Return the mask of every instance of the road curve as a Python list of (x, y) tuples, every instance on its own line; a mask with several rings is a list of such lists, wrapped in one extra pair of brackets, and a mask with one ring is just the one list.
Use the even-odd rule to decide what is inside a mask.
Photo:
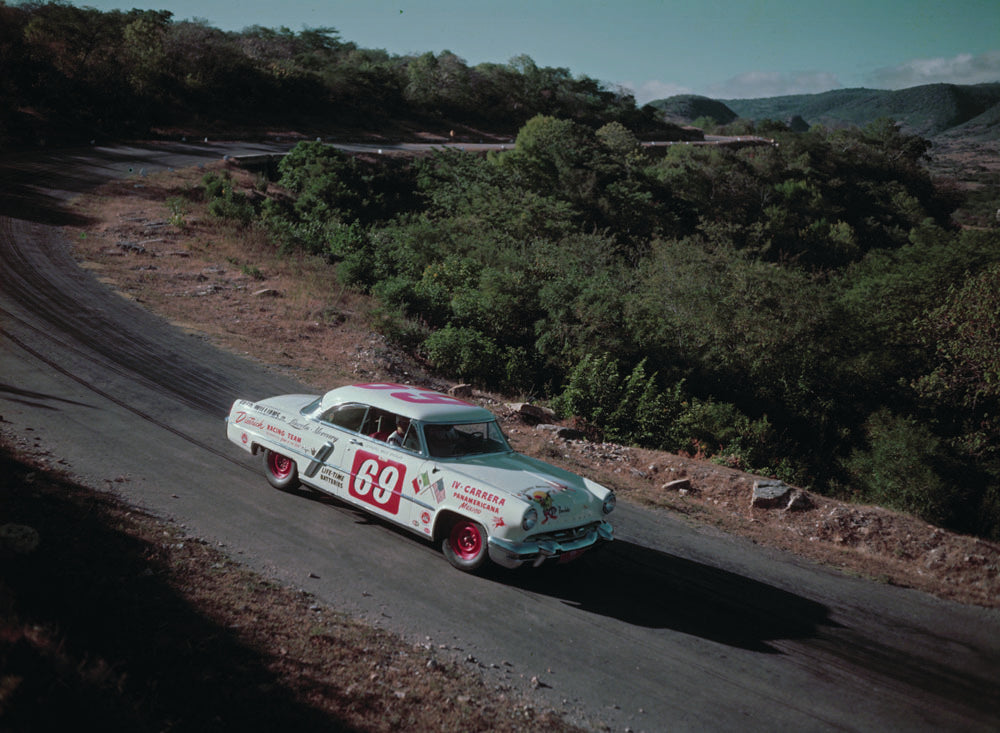
[(249, 565), (316, 594), (322, 601), (412, 639), (446, 646), (486, 674), (527, 689), (533, 676), (544, 684), (532, 693), (579, 723), (642, 730), (1000, 730), (1000, 613), (946, 602), (919, 593), (853, 578), (709, 529), (690, 526), (667, 514), (623, 504), (614, 516), (618, 539), (604, 550), (564, 568), (473, 577), (453, 571), (434, 548), (333, 501), (270, 490), (254, 461), (225, 441), (222, 419), (235, 396), (253, 398), (304, 389), (283, 373), (217, 350), (112, 293), (74, 263), (60, 225), (73, 221), (70, 197), (108, 179), (275, 150), (264, 145), (176, 144), (110, 147), (8, 158), (0, 164), (0, 413), (11, 430), (36, 437), (92, 484), (114, 486), (127, 500), (182, 523), (190, 533), (223, 545)]

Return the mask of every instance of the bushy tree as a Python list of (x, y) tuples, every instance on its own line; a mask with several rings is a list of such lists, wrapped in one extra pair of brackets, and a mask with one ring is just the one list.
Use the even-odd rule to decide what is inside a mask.
[[(844, 462), (851, 479), (851, 484), (859, 493), (860, 500), (911, 513), (933, 523), (960, 529), (978, 525), (978, 529), (989, 528), (993, 533), (1000, 529), (1000, 518), (995, 513), (998, 507), (994, 500), (992, 507), (982, 502), (982, 489), (970, 481), (970, 472), (961, 470), (961, 464), (956, 462), (941, 439), (929, 427), (915, 418), (893, 413), (889, 408), (879, 408), (865, 423), (866, 444), (853, 452)], [(970, 508), (981, 509), (985, 507), (994, 512), (992, 517), (970, 517)]]
[(462, 379), (483, 383), (496, 383), (500, 350), (492, 340), (474, 328), (448, 325), (429, 334), (421, 347), (431, 364), (443, 371), (454, 374)]
[(960, 285), (952, 284), (942, 304), (928, 313), (919, 323), (920, 335), (923, 345), (933, 353), (931, 371), (917, 379), (915, 386), (922, 396), (934, 404), (944, 406), (944, 417), (958, 434), (962, 447), (972, 455), (983, 457), (1000, 454), (1000, 265), (994, 265)]

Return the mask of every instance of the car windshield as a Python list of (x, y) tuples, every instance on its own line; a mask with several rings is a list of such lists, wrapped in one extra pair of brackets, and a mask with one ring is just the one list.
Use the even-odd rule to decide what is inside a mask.
[(423, 430), (425, 439), (430, 456), (440, 458), (476, 455), (510, 451), (510, 448), (496, 421), (460, 424), (423, 424)]

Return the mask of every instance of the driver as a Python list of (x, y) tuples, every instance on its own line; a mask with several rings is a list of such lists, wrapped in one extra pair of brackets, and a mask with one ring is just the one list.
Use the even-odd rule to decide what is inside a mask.
[(410, 423), (408, 418), (401, 416), (396, 416), (396, 429), (390, 434), (386, 440), (387, 444), (397, 447), (401, 447), (408, 428)]

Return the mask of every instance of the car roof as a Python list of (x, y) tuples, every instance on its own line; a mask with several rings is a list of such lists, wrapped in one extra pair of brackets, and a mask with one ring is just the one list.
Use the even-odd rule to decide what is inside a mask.
[(415, 386), (387, 383), (368, 383), (351, 385), (332, 389), (324, 395), (321, 403), (323, 409), (346, 402), (362, 403), (413, 419), (427, 422), (446, 423), (481, 422), (495, 420), (494, 415), (488, 410), (447, 394)]

